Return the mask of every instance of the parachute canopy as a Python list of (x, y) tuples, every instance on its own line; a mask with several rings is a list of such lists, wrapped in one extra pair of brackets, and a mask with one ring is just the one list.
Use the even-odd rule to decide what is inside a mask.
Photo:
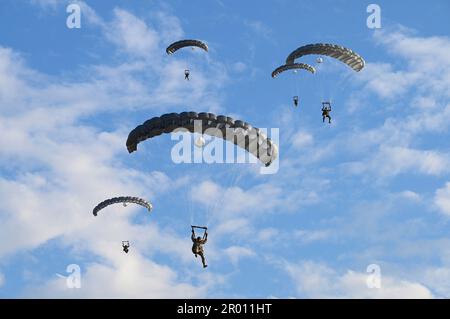
[(110, 205), (114, 204), (123, 203), (132, 203), (140, 205), (148, 209), (149, 213), (150, 211), (151, 213), (152, 207), (151, 203), (143, 199), (136, 197), (127, 196), (123, 196), (121, 197), (116, 197), (108, 199), (98, 204), (93, 210), (93, 216), (97, 216), (98, 212), (103, 209)]
[(290, 70), (303, 69), (308, 71), (312, 73), (313, 75), (316, 71), (315, 68), (313, 66), (303, 63), (292, 63), (294, 64), (289, 64), (283, 65), (275, 69), (272, 73), (272, 78), (274, 78), (284, 71)]
[(170, 133), (179, 128), (183, 128), (192, 133), (196, 132), (202, 134), (218, 137), (231, 142), (239, 146), (252, 154), (268, 167), (278, 156), (278, 147), (259, 129), (252, 126), (246, 122), (222, 115), (217, 116), (211, 113), (182, 112), (165, 114), (160, 117), (155, 117), (138, 126), (130, 132), (126, 144), (129, 153), (136, 151), (138, 143), (150, 138), (161, 135), (163, 133)]
[(171, 54), (172, 54), (178, 50), (185, 47), (198, 47), (206, 51), (208, 51), (208, 46), (203, 42), (199, 40), (180, 40), (169, 45), (166, 49), (166, 53), (170, 55)]
[(319, 43), (317, 44), (310, 44), (300, 47), (294, 51), (287, 57), (286, 62), (287, 65), (294, 63), (295, 59), (299, 58), (306, 55), (312, 55), (310, 54), (327, 56), (335, 58), (351, 67), (354, 71), (358, 72), (364, 68), (365, 62), (363, 58), (359, 55), (353, 51), (347, 48), (338, 45), (330, 44)]

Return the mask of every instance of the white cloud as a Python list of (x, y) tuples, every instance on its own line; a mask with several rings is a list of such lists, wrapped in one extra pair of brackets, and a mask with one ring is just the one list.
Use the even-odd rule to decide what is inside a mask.
[(447, 53), (450, 49), (450, 40), (446, 37), (439, 37), (435, 36), (426, 38), (412, 35), (408, 30), (398, 30), (393, 32), (385, 31), (380, 31), (375, 33), (375, 39), (387, 48), (391, 53), (403, 58), (407, 61), (408, 66), (406, 71), (393, 71), (391, 66), (385, 64), (374, 68), (373, 70), (369, 67), (368, 77), (373, 76), (374, 80), (369, 80), (368, 88), (372, 89), (383, 97), (392, 97), (396, 90), (390, 90), (389, 85), (398, 90), (396, 95), (400, 96), (408, 89), (416, 89), (415, 94), (425, 94), (429, 96), (450, 97), (449, 89), (450, 87), (450, 58)]
[(430, 96), (417, 96), (412, 102), (412, 106), (424, 109), (436, 109), (436, 108), (438, 105), (436, 99)]
[(421, 195), (415, 192), (408, 190), (402, 191), (399, 195), (404, 198), (411, 201), (416, 202), (420, 202), (422, 199)]
[(158, 50), (160, 38), (157, 32), (148, 26), (145, 22), (128, 12), (124, 10), (116, 8), (114, 11), (114, 20), (108, 24), (106, 32), (107, 37), (120, 48), (129, 54), (140, 57), (150, 57), (154, 52)]
[(400, 96), (407, 92), (413, 85), (417, 84), (417, 81), (421, 80), (421, 73), (411, 73), (403, 71), (396, 71), (392, 70), (392, 66), (390, 64), (380, 63), (368, 63), (363, 72), (361, 73), (360, 78), (365, 80), (367, 83), (365, 89), (373, 91), (378, 94), (382, 98), (391, 98)]
[(310, 134), (305, 132), (299, 131), (301, 132), (298, 132), (292, 136), (292, 144), (294, 147), (295, 148), (300, 150), (313, 144), (314, 140), (313, 136)]
[[(448, 101), (450, 89), (450, 57), (443, 53), (450, 49), (450, 39), (446, 37), (419, 37), (404, 29), (400, 29), (375, 32), (375, 40), (398, 60), (394, 63), (368, 61), (366, 68), (355, 77), (365, 87), (351, 97), (350, 102), (353, 109), (364, 105), (369, 112), (375, 116), (382, 116), (386, 118), (381, 126), (350, 133), (339, 137), (344, 148), (365, 157), (364, 160), (356, 160), (349, 166), (354, 173), (372, 173), (379, 179), (405, 173), (418, 173), (437, 176), (448, 173), (449, 155), (437, 149), (421, 149), (419, 142), (433, 137), (433, 134), (440, 134), (448, 132), (448, 126), (445, 122), (450, 113), (450, 105)], [(376, 100), (376, 105), (370, 106), (374, 109), (367, 108), (371, 100)], [(375, 99), (369, 93), (374, 93), (380, 100)], [(366, 115), (366, 111), (360, 113)]]
[(436, 292), (436, 293), (444, 298), (448, 298), (450, 295), (450, 267), (431, 267), (425, 270), (424, 278), (424, 282)]
[(447, 156), (435, 151), (425, 151), (410, 149), (409, 148), (395, 147), (390, 148), (386, 147), (381, 149), (379, 157), (376, 161), (375, 165), (378, 165), (384, 162), (380, 168), (380, 174), (397, 174), (405, 171), (412, 170), (412, 171), (417, 170), (423, 174), (438, 175), (448, 171), (449, 165), (449, 160)]
[(87, 23), (93, 26), (106, 27), (104, 20), (97, 14), (93, 8), (92, 8), (84, 1), (77, 0), (72, 3), (76, 3), (80, 6), (83, 22), (85, 18)]
[(289, 263), (285, 263), (284, 268), (292, 279), (299, 296), (313, 298), (374, 298), (415, 299), (432, 298), (433, 296), (429, 289), (421, 284), (395, 278), (381, 273), (381, 288), (368, 288), (367, 283), (368, 274), (355, 272), (350, 270), (342, 274), (323, 264), (310, 261), (306, 261), (295, 264)]
[(325, 230), (297, 230), (294, 232), (294, 236), (296, 239), (296, 241), (300, 241), (304, 243), (309, 243), (317, 241), (322, 241), (328, 239), (330, 236), (330, 232)]
[[(269, 213), (279, 203), (282, 190), (278, 187), (268, 184), (263, 184), (255, 186), (248, 190), (243, 190), (242, 188), (232, 185), (228, 188), (224, 188), (217, 184), (211, 181), (205, 181), (200, 183), (192, 189), (192, 197), (195, 201), (203, 204), (209, 207), (213, 202), (215, 207), (221, 207), (220, 219), (227, 219), (231, 216), (251, 217), (256, 214)], [(270, 197), (270, 201), (266, 200)], [(200, 196), (197, 194), (203, 194)]]
[[(26, 294), (30, 296), (37, 296), (41, 298), (154, 298), (201, 298), (206, 296), (207, 287), (211, 284), (212, 276), (202, 276), (202, 285), (197, 287), (185, 282), (172, 270), (168, 267), (159, 265), (154, 262), (147, 259), (132, 251), (127, 255), (120, 252), (110, 254), (115, 254), (113, 259), (111, 255), (110, 264), (104, 264), (94, 263), (89, 265), (86, 269), (82, 269), (81, 276), (81, 288), (77, 289), (68, 288), (66, 282), (66, 278), (56, 278), (39, 287), (35, 288), (30, 287)], [(219, 282), (221, 278), (217, 278)]]
[(184, 32), (181, 26), (181, 21), (175, 16), (160, 11), (155, 15), (158, 21), (159, 29), (159, 33), (161, 34), (161, 38), (168, 42), (167, 45), (180, 39), (184, 37)]
[(450, 157), (446, 154), (443, 154), (437, 151), (427, 150), (419, 150), (397, 146), (397, 147), (381, 145), (379, 149), (372, 158), (368, 160), (354, 163), (348, 163), (345, 165), (349, 172), (356, 174), (364, 174), (368, 172), (376, 173), (377, 178), (390, 177), (405, 173), (418, 173), (437, 176), (449, 172)]
[(440, 212), (444, 214), (445, 215), (449, 215), (450, 217), (450, 182), (447, 182), (444, 187), (437, 190), (436, 190), (434, 199), (434, 203)]
[(30, 0), (30, 3), (37, 6), (41, 7), (43, 9), (55, 9), (65, 1), (57, 0)]
[(277, 235), (278, 237), (279, 232), (277, 229), (273, 228), (265, 228), (261, 230), (260, 230), (257, 235), (257, 240), (260, 242), (265, 242), (273, 240)]
[(270, 27), (266, 25), (261, 21), (253, 20), (246, 20), (245, 22), (244, 20), (244, 25), (248, 27), (251, 30), (258, 35), (263, 37), (267, 39), (271, 39), (272, 41), (272, 31)]
[(229, 257), (231, 261), (234, 266), (237, 266), (240, 260), (244, 258), (247, 258), (256, 256), (255, 252), (249, 248), (237, 246), (232, 246), (225, 249), (225, 254)]
[(232, 67), (233, 71), (237, 73), (241, 73), (246, 71), (248, 67), (245, 63), (241, 62), (236, 62), (232, 64)]

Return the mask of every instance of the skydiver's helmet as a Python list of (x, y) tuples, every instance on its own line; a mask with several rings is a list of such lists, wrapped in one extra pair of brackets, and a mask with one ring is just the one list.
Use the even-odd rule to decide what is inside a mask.
[(197, 238), (197, 241), (200, 241), (201, 239), (201, 237), (199, 235)]

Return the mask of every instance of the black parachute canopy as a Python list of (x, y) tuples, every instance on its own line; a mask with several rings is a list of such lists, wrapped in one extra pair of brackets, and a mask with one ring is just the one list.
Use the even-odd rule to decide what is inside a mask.
[(165, 133), (170, 133), (179, 128), (183, 128), (194, 134), (195, 130), (195, 121), (201, 121), (202, 134), (219, 137), (229, 141), (251, 153), (263, 163), (268, 166), (278, 157), (278, 147), (259, 129), (252, 126), (248, 123), (240, 120), (235, 120), (230, 117), (222, 115), (217, 116), (211, 113), (181, 112), (183, 113), (171, 113), (165, 114), (159, 117), (155, 117), (138, 126), (130, 132), (126, 144), (129, 153), (136, 151), (139, 143), (143, 141)]
[(206, 51), (208, 51), (208, 46), (203, 42), (199, 40), (185, 39), (187, 40), (181, 40), (173, 43), (169, 45), (166, 49), (166, 53), (170, 55), (171, 54), (172, 54), (178, 50), (185, 47), (198, 47)]
[(274, 78), (284, 71), (291, 70), (302, 69), (311, 72), (313, 75), (316, 71), (315, 68), (313, 66), (303, 63), (292, 63), (294, 64), (289, 64), (283, 65), (275, 69), (272, 73), (272, 78)]
[(335, 58), (351, 67), (354, 71), (358, 72), (364, 68), (365, 62), (363, 58), (358, 54), (350, 49), (344, 47), (339, 45), (322, 43), (318, 43), (316, 44), (310, 44), (300, 47), (295, 50), (287, 57), (286, 62), (287, 65), (294, 63), (295, 59), (299, 58), (306, 55), (312, 55), (310, 54), (327, 56)]
[(152, 207), (151, 203), (143, 199), (138, 197), (126, 196), (122, 196), (120, 197), (116, 197), (105, 200), (98, 204), (93, 210), (93, 216), (97, 216), (98, 212), (103, 209), (110, 205), (121, 203), (132, 203), (140, 205), (148, 209), (149, 213), (150, 211), (151, 213)]

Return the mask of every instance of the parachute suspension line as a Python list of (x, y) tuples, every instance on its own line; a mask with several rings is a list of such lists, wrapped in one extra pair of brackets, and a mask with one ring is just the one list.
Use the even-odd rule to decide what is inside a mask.
[(348, 84), (350, 77), (351, 79), (352, 74), (351, 72), (347, 72), (343, 74), (345, 75), (340, 74), (339, 77), (339, 78), (331, 88), (330, 96), (330, 100), (334, 98), (338, 89), (340, 89), (344, 87)]
[(325, 73), (326, 73), (325, 69), (326, 69), (328, 63), (329, 63), (328, 59), (320, 57), (322, 58), (320, 65), (320, 72), (319, 82), (320, 88), (320, 102), (328, 100), (329, 96), (329, 84), (328, 80), (329, 80)]
[(293, 82), (295, 86), (295, 96), (299, 98), (300, 101), (300, 75), (298, 71), (293, 73), (295, 77)]
[(190, 56), (191, 52), (186, 52), (186, 58), (185, 71), (188, 70), (191, 74), (192, 69), (191, 71), (191, 58)]
[[(185, 201), (188, 205), (187, 209), (190, 220), (191, 225), (193, 224), (195, 219), (194, 212), (192, 208), (192, 189), (187, 187), (184, 193), (184, 199)], [(189, 182), (188, 185), (190, 184)]]
[(315, 90), (316, 94), (315, 95), (321, 100), (323, 100), (324, 92), (324, 86), (322, 72), (323, 74), (323, 61), (322, 59), (320, 63), (317, 62), (319, 60), (317, 59), (316, 58), (316, 64), (313, 66), (316, 68), (315, 81), (314, 80), (315, 86)]
[(214, 201), (213, 205), (209, 207), (206, 217), (207, 223), (209, 225), (211, 221), (212, 217), (216, 215), (216, 210), (224, 206), (225, 196), (228, 189), (236, 184), (239, 173), (242, 174), (242, 170), (239, 169), (239, 164), (233, 164), (232, 168), (230, 168), (231, 172), (230, 174), (227, 174), (229, 177), (226, 184), (223, 189), (225, 193), (221, 196), (220, 196), (219, 200)]
[(299, 105), (297, 106), (301, 107), (304, 100), (305, 100), (305, 96), (301, 95), (306, 91), (303, 89), (303, 85), (306, 77), (311, 75), (309, 74), (297, 72), (296, 77), (297, 75), (297, 77), (294, 82), (296, 83), (296, 90), (297, 88), (296, 96), (298, 96), (298, 100)]
[(322, 71), (320, 75), (320, 79), (319, 79), (321, 87), (321, 94), (320, 101), (318, 102), (322, 102), (326, 101), (331, 102), (333, 90), (336, 86), (336, 82), (335, 84), (333, 77), (329, 74), (330, 63), (333, 63), (332, 60), (327, 57), (320, 57), (322, 62), (320, 63)]

